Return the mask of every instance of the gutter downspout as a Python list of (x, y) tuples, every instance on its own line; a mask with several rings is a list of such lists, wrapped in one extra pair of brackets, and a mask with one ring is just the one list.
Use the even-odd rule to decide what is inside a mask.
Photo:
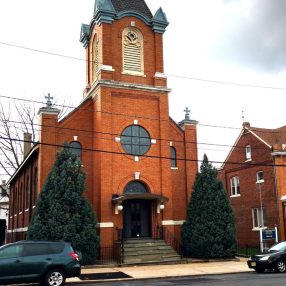
[(279, 205), (278, 191), (277, 182), (276, 168), (275, 155), (273, 156), (274, 170), (274, 185), (276, 196), (277, 211), (278, 217), (278, 223), (280, 230), (279, 228), (279, 237), (281, 241), (281, 228), (280, 228), (281, 226), (280, 220)]

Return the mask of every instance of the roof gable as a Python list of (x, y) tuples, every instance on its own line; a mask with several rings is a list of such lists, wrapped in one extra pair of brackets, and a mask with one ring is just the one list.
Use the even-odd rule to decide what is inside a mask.
[(248, 128), (250, 132), (257, 136), (256, 137), (260, 138), (261, 141), (266, 143), (270, 146), (272, 146), (276, 144), (282, 144), (286, 143), (286, 126), (283, 126), (279, 128), (275, 129), (269, 129), (253, 127), (249, 126)]
[(285, 144), (286, 142), (286, 126), (283, 126), (279, 128), (275, 129), (270, 129), (254, 127), (250, 126), (250, 122), (244, 122), (243, 127), (237, 139), (232, 147), (223, 164), (222, 165), (221, 169), (224, 169), (225, 165), (228, 161), (241, 138), (247, 132), (251, 133), (252, 135), (264, 144), (270, 149), (276, 144)]

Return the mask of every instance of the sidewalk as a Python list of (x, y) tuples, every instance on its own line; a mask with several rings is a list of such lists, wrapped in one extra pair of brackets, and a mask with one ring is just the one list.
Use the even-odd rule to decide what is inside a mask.
[(234, 273), (253, 271), (249, 269), (246, 263), (247, 259), (243, 258), (242, 259), (228, 260), (223, 261), (219, 260), (217, 261), (213, 260), (209, 262), (194, 261), (187, 263), (180, 264), (158, 265), (137, 266), (121, 267), (112, 267), (108, 268), (104, 267), (82, 268), (82, 274), (80, 278), (71, 278), (67, 279), (67, 282), (76, 282), (78, 283), (82, 282), (122, 280), (155, 278), (174, 277), (180, 276), (203, 275), (217, 274)]

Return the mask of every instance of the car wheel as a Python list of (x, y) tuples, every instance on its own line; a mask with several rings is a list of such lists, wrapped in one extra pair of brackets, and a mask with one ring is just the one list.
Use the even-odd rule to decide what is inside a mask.
[(46, 274), (44, 278), (43, 285), (46, 286), (61, 286), (65, 284), (65, 280), (66, 276), (63, 270), (55, 268), (56, 269), (52, 269), (48, 272)]
[(276, 264), (276, 272), (280, 272), (281, 273), (285, 272), (286, 268), (286, 265), (284, 261), (283, 260), (279, 260)]
[(254, 270), (258, 273), (264, 273), (265, 269), (263, 268), (254, 268)]

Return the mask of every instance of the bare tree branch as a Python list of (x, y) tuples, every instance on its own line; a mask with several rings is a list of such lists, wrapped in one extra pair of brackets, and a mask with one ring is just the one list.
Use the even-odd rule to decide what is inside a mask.
[(13, 175), (9, 172), (8, 168), (6, 168), (6, 167), (0, 160), (0, 166), (5, 172), (8, 176), (9, 176)]
[[(17, 169), (19, 167), (22, 160), (24, 151), (23, 136), (24, 133), (29, 133), (32, 135), (31, 142), (36, 142), (38, 139), (38, 130), (36, 127), (38, 117), (36, 111), (35, 106), (31, 105), (27, 103), (19, 103), (14, 101), (14, 102), (5, 104), (0, 101), (0, 154), (1, 158), (0, 163), (0, 168), (5, 172), (7, 176), (11, 176)], [(61, 111), (59, 115), (59, 119), (67, 115), (69, 112), (68, 108), (63, 104)]]

